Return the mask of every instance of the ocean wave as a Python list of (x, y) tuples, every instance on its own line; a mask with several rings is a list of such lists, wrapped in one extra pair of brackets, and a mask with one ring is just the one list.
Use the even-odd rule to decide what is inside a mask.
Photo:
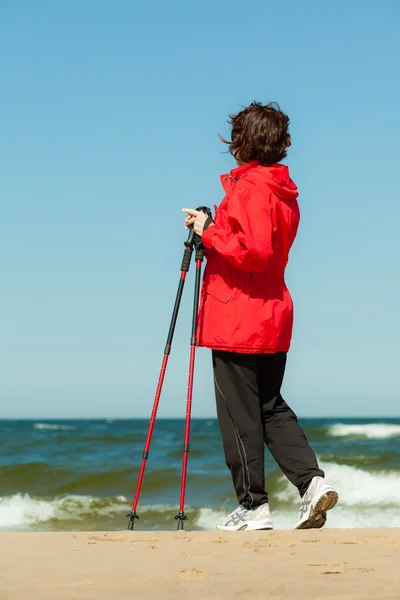
[(45, 423), (34, 423), (33, 428), (39, 430), (49, 430), (54, 431), (58, 430), (65, 431), (72, 431), (77, 429), (77, 427), (72, 425), (53, 424)]
[(399, 452), (383, 452), (375, 455), (353, 454), (349, 453), (345, 454), (334, 454), (336, 453), (321, 454), (320, 460), (324, 462), (332, 462), (351, 466), (377, 470), (377, 469), (381, 468), (386, 471), (399, 466), (400, 455)]
[(2, 498), (0, 501), (0, 528), (18, 527), (25, 524), (28, 525), (45, 521), (52, 518), (54, 514), (55, 508), (52, 504), (43, 500), (32, 500), (29, 495), (24, 495), (18, 494), (10, 498)]
[[(130, 509), (130, 504), (127, 498), (123, 496), (103, 498), (99, 497), (70, 495), (63, 497), (50, 499), (36, 498), (27, 495), (17, 494), (0, 500), (0, 530), (10, 531), (25, 530), (82, 531), (119, 530), (126, 528), (126, 514)], [(326, 528), (393, 527), (400, 527), (400, 513), (398, 508), (391, 507), (361, 506), (353, 507), (340, 504), (333, 511), (329, 512)], [(174, 517), (178, 510), (176, 505), (155, 505), (139, 505), (139, 521), (135, 521), (135, 530), (173, 530), (177, 527)], [(192, 507), (188, 505), (184, 510), (189, 519), (184, 529), (191, 530), (215, 530), (216, 522), (234, 508), (223, 505), (219, 508), (203, 507)], [(292, 529), (297, 519), (297, 505), (282, 510), (274, 501), (272, 508), (272, 515), (275, 529)]]
[(113, 498), (107, 498), (73, 495), (50, 499), (35, 498), (27, 494), (20, 494), (0, 499), (0, 528), (20, 527), (43, 523), (52, 520), (62, 521), (72, 519), (81, 521), (92, 518), (109, 515), (129, 503), (125, 496), (117, 496)]
[[(338, 491), (341, 505), (349, 507), (366, 506), (386, 507), (395, 505), (400, 514), (400, 473), (397, 471), (387, 471), (371, 472), (358, 468), (346, 465), (342, 465), (335, 463), (329, 463), (320, 462), (320, 466), (324, 470), (326, 481)], [(298, 491), (286, 479), (282, 478), (286, 484), (284, 489), (276, 493), (275, 496), (278, 500), (294, 502), (298, 500)]]
[(219, 509), (205, 508), (201, 508), (195, 522), (197, 527), (203, 530), (212, 530), (216, 528), (217, 521), (230, 512), (230, 509)]
[(327, 431), (328, 435), (335, 437), (346, 437), (350, 436), (355, 437), (362, 437), (370, 439), (382, 439), (400, 436), (400, 424), (379, 423), (361, 424), (347, 424), (339, 423), (331, 426)]
[[(131, 509), (131, 501), (124, 496), (106, 497), (78, 495), (71, 494), (53, 498), (41, 498), (19, 493), (12, 496), (0, 498), (0, 530), (36, 530), (40, 529), (63, 530), (79, 530), (121, 529), (127, 525), (126, 515)], [(136, 527), (142, 526), (147, 529), (173, 529), (176, 522), (174, 518), (178, 511), (178, 506), (170, 504), (148, 504), (139, 506), (140, 520)], [(198, 517), (200, 509), (187, 505), (185, 510), (190, 514), (193, 524)]]

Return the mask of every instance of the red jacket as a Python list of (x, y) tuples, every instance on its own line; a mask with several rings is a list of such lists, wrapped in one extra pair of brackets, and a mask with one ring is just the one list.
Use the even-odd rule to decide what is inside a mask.
[(203, 232), (202, 241), (206, 249), (207, 263), (204, 275), (198, 325), (198, 345), (213, 349), (244, 353), (275, 353), (279, 351), (287, 352), (290, 346), (293, 323), (293, 303), (285, 282), (284, 275), (290, 250), (297, 232), (300, 216), (297, 200), (297, 187), (290, 178), (288, 168), (282, 164), (269, 167), (260, 166), (257, 162), (250, 162), (220, 177), (226, 195), (215, 214), (214, 223)]

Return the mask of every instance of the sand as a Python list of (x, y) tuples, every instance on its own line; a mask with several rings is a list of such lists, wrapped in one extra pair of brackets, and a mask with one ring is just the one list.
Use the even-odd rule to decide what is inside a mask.
[(178, 598), (187, 599), (259, 600), (264, 599), (323, 599), (400, 598), (400, 529), (362, 529), (342, 530), (326, 529), (310, 531), (276, 531), (227, 533), (209, 532), (186, 532), (34, 533), (0, 533), (0, 596), (1, 600), (76, 599), (116, 600), (123, 599), (165, 600)]

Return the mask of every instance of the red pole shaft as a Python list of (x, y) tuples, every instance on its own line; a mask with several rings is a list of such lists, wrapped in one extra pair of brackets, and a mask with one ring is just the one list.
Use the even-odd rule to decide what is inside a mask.
[(195, 357), (197, 342), (197, 328), (200, 288), (202, 258), (198, 260), (196, 256), (196, 273), (194, 299), (190, 353), (187, 402), (186, 407), (186, 415), (183, 452), (182, 472), (179, 514), (175, 517), (178, 521), (178, 530), (183, 528), (183, 521), (188, 519), (184, 513), (185, 496), (187, 475), (187, 470), (189, 447), (191, 416), (194, 377)]
[(163, 360), (159, 378), (154, 402), (149, 426), (142, 459), (135, 496), (131, 510), (136, 511), (138, 503), (144, 474), (149, 451), (154, 427), (163, 384), (168, 361), (169, 355), (165, 353)]
[(187, 468), (189, 447), (191, 416), (192, 400), (193, 393), (194, 373), (196, 345), (191, 345), (190, 356), (190, 363), (188, 385), (188, 390), (186, 414), (186, 418), (184, 440), (184, 447), (182, 469), (182, 477), (180, 499), (180, 512), (184, 512), (185, 497), (187, 473)]

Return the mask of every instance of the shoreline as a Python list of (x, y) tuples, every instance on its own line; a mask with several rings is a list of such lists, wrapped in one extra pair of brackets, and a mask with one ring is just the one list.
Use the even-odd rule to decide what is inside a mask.
[(240, 599), (245, 600), (311, 598), (319, 600), (326, 598), (356, 599), (367, 598), (399, 598), (400, 528), (384, 529), (329, 529), (298, 531), (265, 531), (226, 533), (220, 532), (158, 532), (152, 531), (29, 533), (0, 532), (0, 600), (38, 600), (43, 598), (114, 599), (142, 598), (148, 600), (163, 598), (214, 599)]

